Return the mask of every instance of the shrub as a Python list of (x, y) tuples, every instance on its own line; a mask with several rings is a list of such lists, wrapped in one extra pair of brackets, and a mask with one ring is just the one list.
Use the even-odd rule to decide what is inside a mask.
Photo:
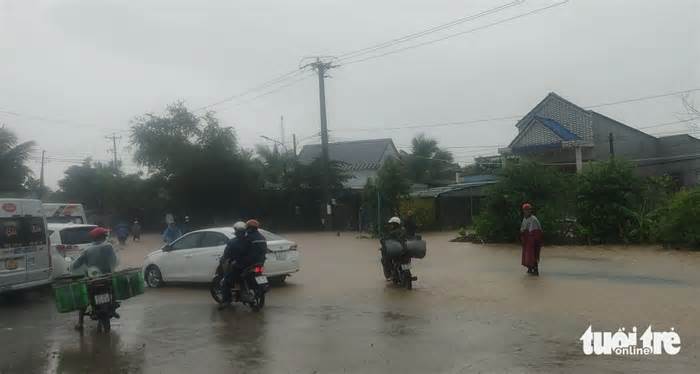
[(688, 247), (700, 249), (700, 187), (689, 190), (683, 190), (675, 194), (671, 199), (667, 207), (661, 209), (656, 217), (658, 230), (655, 234), (657, 239), (665, 244), (680, 247)]
[(535, 212), (543, 226), (546, 239), (552, 241), (559, 241), (563, 235), (566, 218), (571, 214), (573, 206), (572, 184), (572, 176), (534, 162), (525, 162), (517, 165), (508, 165), (502, 172), (500, 181), (488, 189), (482, 210), (475, 220), (475, 229), (478, 236), (486, 241), (513, 241), (517, 239), (521, 220), (521, 205), (525, 202), (530, 202), (535, 207)]
[(401, 201), (400, 206), (400, 211), (403, 218), (409, 210), (413, 211), (415, 220), (420, 230), (428, 230), (437, 228), (437, 223), (435, 213), (434, 202), (434, 198), (409, 198)]
[(626, 162), (613, 159), (609, 161), (589, 163), (577, 178), (577, 218), (578, 222), (590, 236), (588, 241), (599, 242), (610, 242), (629, 241), (631, 237), (631, 227), (634, 220), (635, 201), (640, 191), (641, 180), (634, 172), (633, 166)]

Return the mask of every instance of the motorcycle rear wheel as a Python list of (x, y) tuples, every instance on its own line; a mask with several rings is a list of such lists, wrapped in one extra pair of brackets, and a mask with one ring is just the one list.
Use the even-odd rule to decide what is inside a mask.
[(100, 329), (104, 332), (109, 332), (111, 329), (111, 318), (106, 316), (105, 316), (98, 318), (98, 329)]
[(406, 271), (402, 271), (402, 284), (406, 289), (411, 290), (412, 288), (412, 283), (413, 279), (410, 270), (404, 270)]
[(250, 305), (252, 311), (257, 312), (264, 306), (265, 302), (265, 293), (263, 292), (256, 292), (256, 295), (253, 302)]
[(216, 275), (213, 279), (210, 286), (210, 292), (212, 297), (217, 303), (221, 303), (223, 300), (223, 294), (220, 286), (221, 280), (221, 275)]

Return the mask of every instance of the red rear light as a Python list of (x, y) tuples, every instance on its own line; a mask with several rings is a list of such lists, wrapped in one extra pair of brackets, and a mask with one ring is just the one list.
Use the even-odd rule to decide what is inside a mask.
[(61, 255), (65, 254), (66, 249), (69, 249), (64, 245), (56, 245), (56, 249)]
[(254, 271), (256, 274), (260, 274), (263, 273), (264, 269), (264, 267), (262, 266), (255, 266)]

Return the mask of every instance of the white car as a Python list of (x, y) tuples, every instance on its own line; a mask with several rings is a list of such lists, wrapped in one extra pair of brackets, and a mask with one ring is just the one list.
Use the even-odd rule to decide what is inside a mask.
[[(143, 270), (146, 283), (149, 287), (159, 287), (165, 282), (180, 282), (207, 283), (211, 281), (227, 243), (235, 235), (232, 227), (205, 229), (191, 232), (184, 235), (169, 245), (165, 245), (160, 249), (149, 254), (144, 261)], [(275, 234), (261, 229), (260, 233), (266, 238), (268, 249), (264, 266), (264, 273), (274, 281), (283, 282), (287, 276), (299, 271), (300, 256), (295, 243)]]
[(54, 278), (71, 273), (69, 268), (72, 261), (78, 257), (82, 251), (91, 245), (94, 240), (90, 237), (89, 232), (98, 226), (94, 225), (80, 224), (66, 224), (48, 223), (49, 240), (51, 245), (50, 251), (53, 265), (52, 274), (52, 278)]

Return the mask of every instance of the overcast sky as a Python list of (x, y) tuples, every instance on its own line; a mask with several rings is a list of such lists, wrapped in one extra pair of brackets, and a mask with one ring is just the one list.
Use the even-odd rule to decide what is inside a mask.
[[(337, 56), (502, 5), (512, 0), (467, 1), (449, 0), (338, 1), (322, 0), (120, 1), (68, 0), (58, 1), (0, 0), (0, 111), (0, 120), (25, 140), (33, 140), (50, 156), (64, 160), (47, 163), (47, 183), (54, 188), (71, 160), (89, 156), (99, 160), (110, 159), (108, 134), (120, 134), (119, 151), (128, 171), (135, 170), (127, 149), (129, 121), (136, 115), (162, 111), (166, 105), (180, 99), (194, 109), (234, 95), (297, 68), (302, 57), (317, 55)], [(400, 148), (409, 145), (412, 137), (422, 131), (438, 139), (443, 146), (489, 145), (493, 148), (455, 149), (456, 159), (464, 164), (476, 154), (496, 154), (496, 146), (509, 143), (516, 132), (513, 120), (420, 129), (381, 130), (385, 127), (426, 124), (525, 114), (551, 90), (582, 106), (700, 87), (700, 2), (696, 0), (572, 0), (566, 4), (529, 16), (410, 50), (353, 64), (343, 59), (327, 81), (328, 122), (332, 141), (391, 137)], [(312, 73), (280, 82), (288, 86), (263, 97), (280, 84), (214, 107), (223, 123), (235, 127), (242, 145), (250, 147), (263, 141), (261, 135), (280, 138), (280, 115), (284, 115), (288, 142), (293, 132), (303, 139), (319, 132), (318, 85)], [(678, 96), (595, 109), (636, 128), (679, 119), (684, 109)], [(558, 2), (554, 0), (533, 0), (393, 48), (406, 46), (479, 27)], [(687, 123), (648, 130), (652, 132), (681, 132)], [(700, 105), (700, 91), (691, 95)], [(303, 142), (319, 142), (316, 137)]]

